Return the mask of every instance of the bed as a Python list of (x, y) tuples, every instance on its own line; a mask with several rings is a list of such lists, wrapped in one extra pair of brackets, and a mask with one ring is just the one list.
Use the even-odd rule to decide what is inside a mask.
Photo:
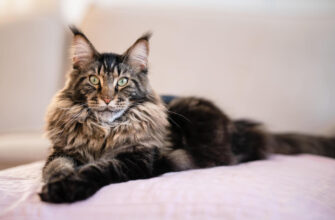
[(334, 219), (335, 215), (335, 160), (324, 157), (309, 155), (288, 156), (274, 155), (267, 160), (251, 162), (233, 166), (194, 170), (175, 173), (168, 173), (155, 178), (109, 185), (103, 188), (92, 197), (86, 200), (72, 204), (64, 204), (58, 205), (41, 202), (37, 194), (41, 186), (41, 169), (43, 165), (42, 161), (0, 171), (0, 219), (138, 219), (295, 219), (315, 219), (319, 220)]

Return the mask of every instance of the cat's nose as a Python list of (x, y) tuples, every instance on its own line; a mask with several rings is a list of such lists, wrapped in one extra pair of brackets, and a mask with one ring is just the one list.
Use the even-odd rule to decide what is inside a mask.
[(103, 98), (103, 101), (108, 105), (111, 101), (111, 99), (109, 98)]

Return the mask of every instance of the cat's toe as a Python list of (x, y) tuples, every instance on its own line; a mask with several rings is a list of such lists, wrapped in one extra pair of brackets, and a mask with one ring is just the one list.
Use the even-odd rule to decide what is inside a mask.
[(68, 190), (66, 185), (65, 180), (58, 180), (60, 181), (51, 182), (44, 185), (40, 194), (39, 194), (42, 201), (44, 201), (52, 203), (59, 203), (70, 202), (69, 199), (67, 191)]
[(42, 201), (53, 203), (70, 203), (81, 200), (85, 199), (92, 195), (97, 191), (97, 187), (88, 182), (83, 181), (72, 176), (68, 177), (58, 181), (48, 183), (44, 185), (40, 194), (39, 194)]

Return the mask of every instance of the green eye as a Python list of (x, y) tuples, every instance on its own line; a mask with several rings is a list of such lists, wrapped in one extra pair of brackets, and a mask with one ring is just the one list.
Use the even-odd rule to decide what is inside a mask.
[(117, 84), (119, 84), (117, 85), (121, 87), (126, 85), (128, 81), (128, 79), (124, 77), (120, 79), (119, 79)]
[(90, 82), (94, 85), (98, 85), (99, 84), (99, 80), (98, 77), (92, 75), (92, 76), (89, 77)]

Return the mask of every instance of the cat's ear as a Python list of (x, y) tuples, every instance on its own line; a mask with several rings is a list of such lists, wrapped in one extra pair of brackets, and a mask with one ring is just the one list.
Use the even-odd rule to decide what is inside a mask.
[(72, 61), (73, 67), (76, 68), (82, 69), (86, 67), (89, 63), (93, 61), (94, 59), (98, 54), (98, 53), (92, 44), (85, 35), (74, 26), (69, 27), (74, 35), (72, 43), (72, 52), (71, 50)]
[(151, 33), (146, 33), (146, 34), (139, 38), (123, 55), (126, 63), (127, 63), (131, 66), (137, 71), (146, 71), (148, 67), (149, 44), (149, 40), (151, 36)]

